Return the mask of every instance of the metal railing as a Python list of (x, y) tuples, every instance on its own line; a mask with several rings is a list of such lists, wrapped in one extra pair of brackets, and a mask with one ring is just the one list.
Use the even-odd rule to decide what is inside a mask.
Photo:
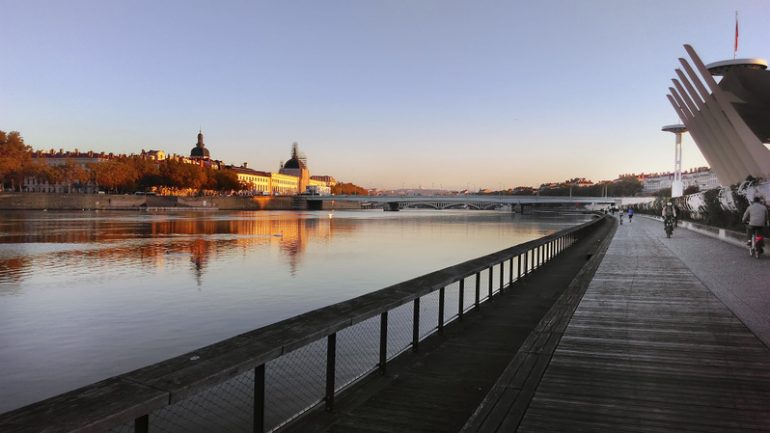
[(435, 332), (442, 333), (446, 325), (489, 302), (594, 229), (600, 218), (581, 225), (403, 282), (347, 301), (312, 311), (226, 340), (174, 358), (88, 386), (0, 415), (0, 431), (7, 432), (180, 432), (260, 432), (274, 431), (321, 404), (331, 411), (340, 392), (369, 374), (386, 371), (388, 362), (407, 350), (418, 351), (422, 340)]

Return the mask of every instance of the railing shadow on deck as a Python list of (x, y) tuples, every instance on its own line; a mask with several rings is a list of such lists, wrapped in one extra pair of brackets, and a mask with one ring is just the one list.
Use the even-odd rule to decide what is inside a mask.
[(312, 311), (128, 373), (124, 374), (0, 415), (0, 431), (8, 433), (35, 432), (138, 432), (273, 432), (320, 404), (332, 411), (336, 395), (365, 376), (385, 371), (390, 360), (407, 350), (419, 350), (420, 341), (436, 332), (441, 333), (445, 325), (489, 301), (593, 230), (601, 217), (577, 226), (421, 276), (350, 300)]

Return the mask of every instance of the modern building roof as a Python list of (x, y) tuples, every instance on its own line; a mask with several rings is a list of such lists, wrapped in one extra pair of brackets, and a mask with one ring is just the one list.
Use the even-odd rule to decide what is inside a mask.
[(766, 60), (758, 58), (745, 58), (743, 59), (734, 59), (715, 62), (707, 64), (706, 67), (711, 74), (715, 76), (724, 76), (728, 71), (736, 69), (763, 70), (767, 70), (768, 64)]
[(681, 124), (673, 124), (669, 125), (666, 125), (661, 128), (662, 131), (676, 133), (683, 133), (687, 131), (687, 129), (685, 125)]

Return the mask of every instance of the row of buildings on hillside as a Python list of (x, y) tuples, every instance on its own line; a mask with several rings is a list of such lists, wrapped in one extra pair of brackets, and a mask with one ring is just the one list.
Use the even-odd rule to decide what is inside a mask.
[[(682, 180), (684, 188), (695, 187), (702, 191), (720, 187), (720, 183), (716, 176), (710, 168), (706, 167), (698, 167), (682, 172)], [(662, 173), (644, 173), (635, 175), (643, 185), (642, 194), (654, 194), (659, 191), (664, 189), (671, 188), (674, 177), (674, 172), (666, 172)]]
[[(161, 150), (143, 150), (137, 155), (89, 152), (54, 150), (33, 152), (32, 157), (52, 167), (61, 166), (68, 163), (74, 163), (85, 169), (104, 162), (136, 156), (146, 160), (159, 162), (169, 160), (206, 167), (216, 170), (225, 169), (232, 170), (243, 187), (240, 193), (250, 195), (286, 195), (307, 194), (328, 195), (337, 182), (334, 177), (326, 175), (311, 175), (305, 158), (299, 151), (297, 144), (293, 144), (291, 158), (281, 165), (278, 172), (261, 171), (248, 168), (246, 162), (239, 166), (228, 165), (219, 160), (212, 159), (209, 149), (205, 146), (203, 132), (199, 131), (196, 144), (192, 149), (189, 156), (173, 154), (170, 155)], [(51, 183), (46, 179), (39, 176), (28, 176), (24, 179), (23, 190), (29, 192), (68, 192), (72, 190), (71, 182), (62, 181)], [(78, 182), (77, 191), (91, 193), (97, 192), (98, 186), (93, 181)]]

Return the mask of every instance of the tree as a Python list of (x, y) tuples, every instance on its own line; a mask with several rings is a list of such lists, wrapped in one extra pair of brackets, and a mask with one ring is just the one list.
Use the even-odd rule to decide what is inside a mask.
[(162, 178), (160, 174), (160, 164), (162, 163), (135, 156), (131, 156), (125, 161), (132, 166), (137, 175), (136, 186), (137, 189), (147, 189), (156, 186), (163, 185)]
[(626, 176), (619, 179), (608, 186), (608, 195), (616, 197), (625, 197), (634, 196), (642, 192), (643, 186), (641, 182), (634, 176)]
[(174, 188), (187, 188), (199, 190), (207, 183), (208, 177), (204, 168), (194, 164), (187, 164), (179, 161), (171, 160), (167, 160), (160, 166), (160, 176), (163, 185)]
[(31, 147), (27, 146), (19, 132), (15, 131), (8, 133), (0, 130), (0, 184), (5, 184), (10, 181), (11, 187), (13, 190), (17, 185), (20, 191), (25, 173), (31, 169), (30, 165), (31, 159)]
[(228, 191), (245, 189), (244, 187), (238, 179), (236, 171), (226, 169), (216, 170), (208, 169), (211, 171), (208, 174), (209, 181), (207, 186), (211, 189), (222, 191)]
[(64, 182), (67, 186), (67, 191), (71, 192), (72, 185), (76, 184), (80, 185), (87, 182), (90, 177), (90, 173), (79, 164), (69, 159), (67, 159), (64, 164), (51, 168), (54, 175), (54, 183), (59, 182)]
[(686, 195), (694, 194), (700, 192), (700, 189), (698, 185), (691, 185), (684, 189), (683, 194)]
[(368, 190), (365, 189), (352, 183), (338, 183), (331, 188), (333, 194), (340, 195), (368, 195)]
[(105, 162), (93, 163), (89, 165), (94, 180), (96, 184), (110, 191), (127, 191), (135, 189), (135, 183), (138, 177), (136, 171), (133, 166), (123, 161), (117, 160), (110, 160)]

